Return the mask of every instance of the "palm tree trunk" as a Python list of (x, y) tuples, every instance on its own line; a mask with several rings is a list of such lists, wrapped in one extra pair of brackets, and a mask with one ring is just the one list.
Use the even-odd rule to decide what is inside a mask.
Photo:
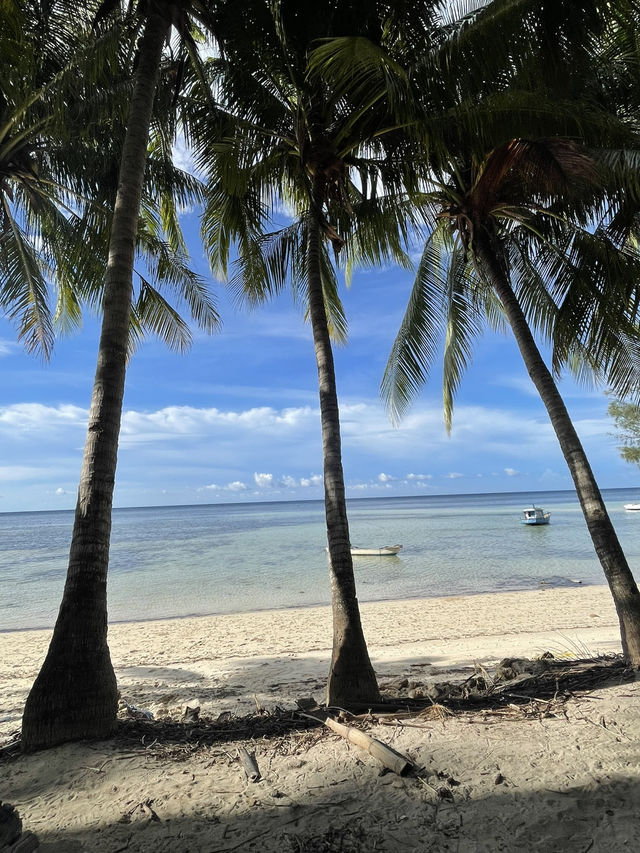
[(309, 217), (307, 260), (309, 311), (313, 333), (318, 375), (323, 447), (325, 510), (329, 553), (333, 619), (333, 649), (327, 688), (327, 705), (346, 707), (351, 703), (365, 703), (379, 701), (380, 697), (375, 674), (371, 664), (362, 628), (354, 578), (346, 504), (341, 452), (339, 413), (333, 356), (327, 320), (321, 276), (321, 232), (316, 216)]
[(135, 82), (121, 162), (106, 272), (102, 328), (67, 574), (63, 597), (47, 656), (27, 699), (22, 722), (22, 743), (25, 750), (44, 748), (70, 740), (108, 735), (115, 726), (117, 710), (117, 685), (107, 642), (107, 585), (112, 503), (127, 359), (133, 268), (141, 193), (146, 161), (150, 123), (163, 46), (170, 25), (156, 12), (148, 18), (140, 46)]
[(623, 654), (626, 660), (635, 668), (640, 668), (640, 593), (612, 524), (588, 460), (554, 380), (541, 356), (522, 310), (513, 291), (489, 233), (481, 228), (475, 228), (473, 240), (474, 257), (485, 279), (491, 283), (503, 306), (529, 374), (545, 406), (571, 474), (590, 536), (612, 594), (619, 620)]

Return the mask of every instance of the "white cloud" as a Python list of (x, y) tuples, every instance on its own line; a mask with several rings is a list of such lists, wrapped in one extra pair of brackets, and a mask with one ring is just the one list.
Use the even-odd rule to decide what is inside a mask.
[(259, 488), (268, 488), (273, 486), (273, 474), (269, 473), (254, 473), (254, 480), (256, 484)]
[[(216, 408), (191, 406), (168, 406), (149, 411), (129, 408), (123, 416), (115, 506), (214, 500), (292, 498), (322, 498), (322, 480), (322, 453), (318, 408), (308, 405), (286, 407)], [(477, 482), (478, 471), (494, 479), (493, 486), (509, 488), (508, 479), (518, 476), (519, 488), (570, 486), (556, 438), (545, 417), (479, 406), (458, 406), (451, 436), (446, 436), (439, 405), (420, 402), (398, 428), (392, 428), (378, 400), (351, 402), (347, 399), (341, 407), (346, 488), (352, 494), (408, 493), (427, 488), (432, 492), (461, 488), (452, 482), (467, 476)], [(79, 406), (21, 403), (0, 408), (0, 444), (10, 465), (0, 466), (0, 482), (11, 483), (11, 490), (5, 488), (0, 510), (46, 507), (46, 494), (53, 509), (63, 503), (59, 486), (68, 492), (70, 505), (79, 472), (88, 412)], [(598, 459), (618, 458), (610, 436), (611, 422), (605, 417), (574, 420), (578, 434), (586, 436), (587, 452), (597, 473)], [(18, 491), (27, 495), (21, 505), (16, 503)], [(389, 471), (410, 471), (399, 478)]]
[(312, 423), (315, 428), (319, 412), (309, 407), (286, 408), (279, 411), (269, 407), (257, 407), (242, 411), (222, 411), (216, 408), (197, 408), (189, 406), (171, 406), (152, 412), (140, 412), (129, 410), (123, 414), (121, 433), (121, 446), (126, 447), (169, 439), (182, 439), (186, 436), (201, 436), (217, 432), (239, 440), (243, 435), (264, 436), (282, 435), (288, 431), (294, 432)]
[(312, 475), (311, 477), (305, 478), (301, 478), (300, 482), (300, 486), (305, 488), (321, 486), (323, 482), (323, 477), (320, 475)]
[(229, 491), (232, 492), (237, 492), (246, 490), (249, 487), (244, 483), (240, 481), (234, 481), (224, 485), (219, 485), (214, 483), (203, 486), (201, 489), (219, 492)]
[(436, 487), (427, 481), (425, 480), (404, 480), (403, 483), (415, 489), (428, 490), (435, 491)]
[(40, 432), (46, 434), (71, 427), (87, 430), (88, 410), (73, 405), (61, 405), (54, 407), (36, 403), (24, 403), (0, 408), (0, 431), (11, 432), (14, 437), (19, 434)]

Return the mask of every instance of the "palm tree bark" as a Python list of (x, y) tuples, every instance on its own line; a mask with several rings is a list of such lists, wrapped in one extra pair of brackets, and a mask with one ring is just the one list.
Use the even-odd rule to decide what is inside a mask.
[(170, 25), (157, 10), (148, 17), (140, 45), (134, 88), (123, 149), (106, 272), (102, 327), (66, 581), (63, 598), (46, 658), (27, 699), (22, 722), (22, 747), (28, 751), (76, 739), (107, 736), (115, 726), (117, 710), (117, 685), (107, 642), (107, 584), (112, 504), (127, 358), (133, 269), (140, 201), (146, 161), (150, 124), (163, 47)]
[(589, 533), (611, 591), (619, 620), (623, 655), (634, 668), (640, 668), (640, 593), (617, 536), (586, 455), (554, 380), (542, 358), (523, 312), (513, 291), (490, 232), (478, 225), (473, 232), (473, 246), (474, 258), (484, 278), (492, 285), (502, 304), (529, 374), (545, 406), (571, 474)]
[(327, 705), (346, 707), (351, 703), (366, 703), (380, 700), (375, 673), (371, 664), (362, 628), (353, 570), (342, 463), (339, 413), (333, 356), (327, 320), (321, 276), (321, 229), (316, 217), (312, 215), (309, 219), (307, 252), (308, 290), (309, 311), (313, 334), (318, 375), (323, 448), (325, 508), (330, 565), (333, 619), (333, 649), (327, 688)]

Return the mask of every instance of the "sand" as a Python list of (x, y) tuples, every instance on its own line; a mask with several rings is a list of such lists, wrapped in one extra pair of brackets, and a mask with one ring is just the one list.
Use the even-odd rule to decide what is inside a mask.
[[(541, 703), (539, 715), (515, 710), (505, 715), (478, 712), (371, 725), (368, 732), (409, 757), (421, 770), (404, 778), (382, 771), (376, 759), (323, 728), (270, 738), (244, 739), (192, 749), (115, 741), (69, 745), (0, 763), (0, 798), (17, 806), (25, 828), (37, 833), (46, 853), (119, 853), (124, 850), (159, 853), (210, 853), (235, 850), (310, 853), (336, 851), (413, 851), (592, 853), (640, 849), (640, 683), (632, 680), (604, 685), (551, 707)], [(180, 717), (187, 705), (199, 705), (202, 718), (294, 707), (300, 696), (323, 700), (330, 649), (330, 609), (310, 608), (111, 625), (109, 643), (122, 697), (130, 706), (150, 711), (155, 718)], [(362, 604), (362, 618), (371, 656), (381, 686), (405, 677), (420, 686), (465, 679), (480, 665), (490, 673), (502, 657), (538, 657), (546, 651), (567, 659), (620, 652), (617, 619), (606, 587), (577, 587), (484, 595)], [(46, 651), (49, 631), (0, 633), (0, 743), (18, 729), (23, 702)], [(237, 757), (242, 746), (255, 753), (262, 777), (250, 783)]]

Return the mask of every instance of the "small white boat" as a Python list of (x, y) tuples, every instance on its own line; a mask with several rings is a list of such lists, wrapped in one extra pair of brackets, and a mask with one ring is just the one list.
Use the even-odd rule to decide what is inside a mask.
[(378, 548), (364, 548), (352, 546), (351, 549), (351, 554), (354, 556), (390, 556), (397, 555), (403, 546), (400, 544), (389, 546), (385, 546)]
[(628, 511), (640, 511), (640, 503), (630, 503), (624, 505), (624, 509)]
[(545, 512), (542, 508), (532, 505), (531, 507), (524, 509), (522, 514), (521, 523), (528, 525), (545, 525), (549, 523), (550, 519), (550, 512)]

